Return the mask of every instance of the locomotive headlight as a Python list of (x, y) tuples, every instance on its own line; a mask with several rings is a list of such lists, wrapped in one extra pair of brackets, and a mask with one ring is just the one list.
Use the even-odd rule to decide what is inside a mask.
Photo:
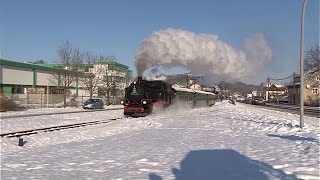
[(124, 103), (124, 101), (119, 102), (123, 105)]
[(142, 101), (143, 104), (147, 104), (147, 102), (146, 101)]

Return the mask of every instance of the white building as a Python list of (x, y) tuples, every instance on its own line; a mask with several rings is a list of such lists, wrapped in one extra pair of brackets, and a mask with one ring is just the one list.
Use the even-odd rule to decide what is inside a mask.
[[(124, 90), (128, 83), (129, 77), (131, 73), (127, 66), (114, 62), (104, 62), (88, 65), (84, 65), (84, 72), (78, 72), (66, 70), (59, 64), (43, 64), (39, 65), (12, 61), (0, 59), (0, 92), (24, 104), (36, 103), (36, 101), (42, 104), (45, 102), (59, 103), (63, 101), (63, 96), (64, 91), (63, 87), (67, 79), (71, 80), (66, 93), (68, 97), (89, 96), (88, 86), (80, 79), (87, 78), (89, 72), (91, 77), (98, 74), (98, 68), (103, 70), (100, 75), (99, 90), (95, 95), (98, 96), (106, 94), (106, 90), (112, 97), (124, 95)], [(46, 95), (50, 93), (50, 96)]]

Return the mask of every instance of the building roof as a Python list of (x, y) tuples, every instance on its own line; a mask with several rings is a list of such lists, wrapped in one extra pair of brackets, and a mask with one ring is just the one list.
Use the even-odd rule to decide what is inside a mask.
[[(319, 76), (320, 69), (318, 68), (314, 68), (314, 69), (304, 72), (304, 82), (306, 82), (313, 79), (314, 77)], [(300, 85), (300, 74), (296, 74), (294, 81), (295, 85), (295, 86), (299, 87)], [(287, 86), (294, 86), (293, 83), (289, 85)]]
[(54, 67), (52, 63), (50, 68), (50, 66), (41, 65), (37, 64), (24, 63), (15, 61), (0, 59), (0, 65), (5, 65), (20, 68), (22, 68), (34, 70), (40, 70), (52, 72), (65, 73), (71, 74), (84, 75), (84, 73), (61, 69)]
[(105, 62), (96, 62), (93, 64), (103, 64), (114, 65), (125, 69), (129, 69), (129, 67), (127, 66), (114, 61), (109, 61)]

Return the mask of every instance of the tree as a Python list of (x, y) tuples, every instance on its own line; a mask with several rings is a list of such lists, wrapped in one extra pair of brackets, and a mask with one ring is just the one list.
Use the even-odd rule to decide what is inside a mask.
[[(103, 72), (105, 71), (103, 67), (103, 66), (98, 65), (94, 65), (94, 64), (98, 58), (98, 57), (94, 55), (90, 52), (86, 52), (84, 58), (86, 64), (83, 64), (83, 68), (87, 74), (87, 76), (85, 77), (81, 77), (80, 80), (89, 92), (90, 96), (90, 100), (92, 98), (94, 93), (97, 93), (99, 86), (102, 82), (102, 79), (105, 73)], [(92, 69), (91, 73), (90, 71), (89, 73), (89, 69)]]
[(32, 61), (28, 61), (27, 63), (34, 64), (45, 64), (45, 61), (43, 59), (39, 59), (39, 60)]
[[(108, 64), (105, 68), (104, 74), (102, 80), (103, 86), (103, 90), (106, 95), (108, 106), (110, 103), (110, 95), (112, 83), (114, 79), (113, 78), (113, 73), (112, 68), (109, 67), (112, 67)], [(113, 59), (113, 57), (108, 57), (102, 56), (100, 55), (99, 61), (102, 62), (106, 62), (110, 60), (112, 61)]]
[[(80, 80), (88, 90), (90, 94), (90, 98), (92, 98), (93, 94), (96, 93), (99, 95), (104, 95), (107, 97), (107, 101), (109, 104), (110, 100), (110, 94), (111, 96), (113, 92), (112, 90), (114, 87), (113, 79), (113, 75), (110, 69), (110, 66), (106, 64), (103, 63), (107, 62), (114, 61), (115, 58), (113, 56), (95, 55), (88, 51), (88, 52), (84, 53), (84, 59), (86, 64), (83, 64), (83, 69), (84, 69), (89, 72), (88, 73), (88, 78), (84, 77), (79, 79)], [(91, 69), (91, 72), (88, 71)]]
[(320, 53), (319, 44), (315, 44), (315, 45), (307, 50), (306, 53), (305, 59), (304, 59), (306, 67), (305, 65), (305, 68), (307, 70), (319, 70), (320, 66)]
[(60, 78), (61, 85), (64, 90), (64, 107), (66, 107), (67, 89), (69, 89), (71, 85), (75, 82), (77, 77), (76, 73), (77, 71), (81, 71), (81, 69), (83, 66), (83, 56), (79, 49), (73, 49), (69, 41), (65, 41), (62, 46), (58, 48), (57, 53), (58, 51), (59, 58), (58, 62), (61, 66), (60, 68), (65, 70), (61, 75), (63, 76), (60, 76), (54, 75), (55, 80), (56, 79)]

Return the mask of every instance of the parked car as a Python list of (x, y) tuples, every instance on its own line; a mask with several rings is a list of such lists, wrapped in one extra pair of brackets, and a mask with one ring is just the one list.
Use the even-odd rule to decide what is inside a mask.
[(245, 100), (246, 99), (242, 96), (236, 96), (236, 101), (239, 102), (244, 102)]
[(247, 104), (252, 104), (252, 100), (254, 99), (251, 98), (246, 98), (243, 102)]
[(279, 105), (280, 104), (287, 104), (288, 102), (288, 97), (285, 97), (278, 100)]
[(253, 98), (252, 100), (252, 104), (255, 105), (265, 105), (265, 102), (263, 98)]
[(82, 109), (103, 109), (104, 105), (103, 101), (101, 100), (103, 99), (94, 98), (96, 99), (89, 99), (83, 103), (82, 107), (84, 108)]
[(310, 105), (314, 107), (320, 107), (320, 101), (318, 100), (314, 100), (316, 101), (312, 101)]

